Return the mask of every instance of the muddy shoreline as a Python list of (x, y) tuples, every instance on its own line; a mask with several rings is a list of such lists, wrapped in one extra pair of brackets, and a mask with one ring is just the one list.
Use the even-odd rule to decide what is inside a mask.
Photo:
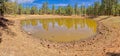
[[(72, 47), (76, 48), (73, 46), (78, 45), (80, 46), (78, 47), (84, 47), (85, 46), (94, 44), (95, 42), (101, 40), (99, 39), (103, 39), (98, 36), (101, 36), (106, 33), (103, 33), (107, 30), (110, 30), (108, 29), (104, 30), (104, 32), (100, 32), (102, 31), (100, 30), (106, 26), (103, 26), (103, 24), (98, 22), (98, 27), (96, 35), (89, 37), (89, 38), (77, 41), (65, 42), (57, 42), (51, 41), (44, 39), (36, 38), (32, 36), (28, 33), (22, 30), (22, 27), (21, 30), (29, 36), (32, 37), (32, 38), (38, 40), (36, 41), (40, 41), (40, 42), (44, 47), (45, 45), (49, 47), (52, 46), (54, 46), (54, 48), (64, 48), (65, 47), (66, 49), (66, 47), (69, 48), (74, 48)], [(63, 47), (59, 47), (61, 46), (65, 46)], [(104, 37), (103, 38), (104, 40)]]
[[(119, 40), (120, 34), (119, 36), (120, 32), (120, 27), (119, 27), (120, 25), (118, 21), (120, 19), (114, 19), (115, 22), (113, 22), (113, 20), (114, 16), (112, 19), (108, 18), (109, 19), (103, 20), (102, 21), (100, 20), (106, 17), (101, 18), (99, 17), (94, 19), (97, 21), (98, 21), (99, 26), (98, 27), (98, 34), (92, 38), (87, 39), (82, 41), (78, 41), (67, 43), (57, 43), (46, 40), (40, 39), (35, 38), (31, 36), (22, 30), (20, 23), (20, 20), (22, 19), (17, 20), (19, 19), (14, 19), (15, 22), (13, 26), (9, 26), (10, 30), (13, 32), (15, 32), (15, 35), (8, 34), (3, 31), (3, 36), (2, 34), (3, 41), (1, 43), (0, 48), (1, 50), (0, 49), (0, 54), (1, 56), (5, 55), (3, 56), (8, 56), (12, 54), (12, 55), (23, 56), (81, 56), (79, 55), (86, 56), (105, 56), (109, 54), (107, 53), (114, 53), (112, 54), (119, 53), (120, 51), (120, 46), (119, 42), (120, 44), (120, 38)], [(119, 16), (118, 18), (120, 18)]]

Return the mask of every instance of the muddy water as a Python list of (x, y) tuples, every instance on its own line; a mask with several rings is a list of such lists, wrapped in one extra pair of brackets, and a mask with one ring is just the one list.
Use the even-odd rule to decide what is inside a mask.
[(62, 18), (64, 19), (39, 19), (25, 20), (21, 21), (22, 27), (22, 29), (26, 32), (27, 32), (33, 36), (34, 37), (45, 39), (52, 41), (60, 42), (64, 42), (77, 41), (85, 39), (90, 38), (90, 37), (95, 35), (97, 30), (97, 25), (96, 21), (95, 21), (91, 19), (72, 19), (68, 18), (70, 19), (66, 19)]

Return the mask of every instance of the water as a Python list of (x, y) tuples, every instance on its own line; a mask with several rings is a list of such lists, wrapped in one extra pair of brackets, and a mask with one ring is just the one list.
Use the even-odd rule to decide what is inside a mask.
[(65, 19), (39, 19), (25, 20), (21, 21), (22, 27), (22, 29), (26, 32), (27, 32), (31, 33), (33, 37), (35, 37), (45, 39), (52, 41), (61, 42), (66, 42), (77, 41), (85, 39), (90, 38), (90, 37), (95, 35), (97, 31), (97, 25), (96, 21), (95, 21), (91, 19), (69, 19), (71, 18), (67, 19), (63, 18)]

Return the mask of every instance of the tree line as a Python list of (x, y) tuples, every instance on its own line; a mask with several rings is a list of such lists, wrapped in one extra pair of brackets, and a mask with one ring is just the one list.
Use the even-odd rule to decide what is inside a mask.
[(43, 3), (41, 8), (39, 8), (36, 6), (28, 7), (30, 6), (24, 7), (20, 4), (17, 4), (17, 2), (6, 2), (9, 0), (1, 0), (0, 3), (1, 4), (2, 4), (0, 7), (1, 13), (0, 11), (1, 15), (2, 13), (7, 14), (19, 14), (17, 15), (25, 14), (29, 14), (33, 15), (36, 14), (34, 15), (38, 14), (41, 15), (46, 14), (61, 15), (74, 15), (89, 16), (96, 16), (105, 15), (109, 15), (120, 16), (120, 0), (101, 0), (101, 2), (97, 1), (96, 3), (95, 1), (93, 5), (90, 5), (86, 7), (85, 5), (78, 6), (77, 2), (74, 6), (72, 6), (69, 4), (66, 6), (60, 6), (57, 8), (56, 9), (54, 4), (53, 3), (52, 8), (47, 7), (50, 5), (46, 2)]

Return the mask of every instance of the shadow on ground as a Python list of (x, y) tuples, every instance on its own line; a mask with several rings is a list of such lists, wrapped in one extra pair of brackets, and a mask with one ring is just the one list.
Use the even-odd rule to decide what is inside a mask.
[(1, 35), (2, 37), (2, 32), (3, 30), (7, 32), (10, 32), (10, 28), (9, 30), (8, 25), (13, 25), (15, 23), (5, 18), (1, 17), (0, 18), (0, 44), (2, 42), (2, 38)]
[(107, 53), (107, 56), (120, 56), (120, 53)]

